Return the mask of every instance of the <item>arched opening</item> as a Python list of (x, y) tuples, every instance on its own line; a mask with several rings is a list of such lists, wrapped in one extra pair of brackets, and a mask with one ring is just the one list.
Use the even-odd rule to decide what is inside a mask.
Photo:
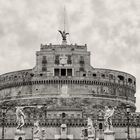
[(19, 137), (18, 140), (22, 140), (22, 137)]
[(65, 118), (66, 116), (66, 114), (64, 113), (62, 113), (62, 118)]
[(132, 83), (132, 79), (130, 78), (128, 78), (128, 81), (131, 85)]
[(124, 81), (124, 76), (118, 75), (119, 80)]
[(104, 78), (105, 78), (105, 74), (101, 74), (101, 77)]
[(93, 77), (96, 77), (96, 73), (93, 73)]

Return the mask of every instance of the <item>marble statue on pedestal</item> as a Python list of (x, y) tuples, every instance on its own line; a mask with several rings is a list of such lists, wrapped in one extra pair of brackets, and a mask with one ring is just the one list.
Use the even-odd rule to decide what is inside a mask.
[(17, 125), (17, 130), (22, 130), (23, 127), (25, 123), (25, 114), (23, 112), (23, 107), (17, 107), (16, 110), (16, 116), (18, 127)]
[(112, 127), (112, 117), (114, 113), (114, 108), (111, 109), (107, 106), (105, 106), (105, 110), (104, 113), (105, 111), (104, 120), (106, 121), (104, 121), (106, 128), (110, 130)]
[(91, 118), (88, 117), (87, 123), (88, 131), (88, 140), (94, 140), (95, 138), (95, 128), (93, 126)]
[(107, 106), (105, 106), (104, 117), (104, 123), (106, 127), (106, 128), (104, 132), (104, 140), (115, 140), (115, 132), (111, 129), (113, 129), (112, 122), (112, 117), (114, 113), (115, 109), (114, 111), (114, 108), (111, 109)]
[(33, 135), (33, 139), (35, 140), (39, 140), (40, 138), (40, 134), (39, 121), (37, 120), (34, 124)]
[(69, 134), (68, 133), (68, 129), (66, 124), (61, 124), (61, 126), (60, 135), (56, 134), (54, 137), (56, 138), (54, 139), (58, 139), (67, 140), (65, 139), (73, 140), (73, 135)]
[(22, 129), (25, 123), (25, 114), (23, 112), (23, 107), (16, 107), (16, 120), (18, 125), (17, 126), (15, 134), (15, 140), (20, 140), (18, 139), (25, 140), (25, 133)]

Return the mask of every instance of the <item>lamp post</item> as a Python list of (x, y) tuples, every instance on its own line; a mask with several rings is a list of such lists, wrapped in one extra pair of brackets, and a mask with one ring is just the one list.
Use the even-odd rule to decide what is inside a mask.
[(7, 109), (6, 106), (2, 106), (2, 140), (4, 140), (4, 132), (5, 122), (5, 118)]
[(31, 132), (32, 130), (32, 140), (33, 140), (33, 130), (34, 128), (32, 126), (31, 130), (32, 128)]
[(135, 129), (135, 139), (137, 139), (137, 114), (133, 114), (134, 125)]
[(130, 117), (129, 119), (130, 111), (130, 105), (126, 105), (127, 118), (127, 140), (130, 140), (130, 136), (129, 123)]
[(136, 135), (135, 139), (137, 139), (137, 128), (139, 125), (139, 121), (140, 115), (138, 114), (136, 115), (135, 124), (135, 129)]
[(98, 120), (96, 118), (95, 123), (95, 140), (98, 139), (97, 132), (98, 130), (97, 125), (98, 127)]

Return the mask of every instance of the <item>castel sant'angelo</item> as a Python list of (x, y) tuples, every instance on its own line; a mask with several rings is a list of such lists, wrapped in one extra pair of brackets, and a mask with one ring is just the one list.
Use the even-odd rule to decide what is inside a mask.
[[(92, 118), (95, 129), (99, 138), (103, 138), (104, 124), (104, 118), (102, 112), (107, 105), (110, 108), (115, 108), (114, 114), (112, 117), (112, 122), (114, 129), (116, 139), (122, 139), (127, 137), (127, 123), (126, 106), (129, 105), (131, 113), (135, 114), (136, 107), (135, 105), (136, 79), (133, 75), (120, 71), (108, 69), (101, 69), (90, 66), (90, 53), (87, 49), (87, 45), (69, 44), (67, 42), (67, 35), (69, 34), (64, 31), (59, 31), (62, 38), (62, 44), (41, 44), (40, 50), (36, 52), (36, 65), (31, 69), (16, 71), (0, 75), (0, 102), (2, 106), (6, 106), (6, 112), (4, 118), (4, 123), (1, 122), (0, 132), (2, 129), (4, 124), (4, 135), (5, 139), (14, 139), (15, 130), (17, 125), (15, 111), (17, 106), (21, 106), (25, 115), (25, 124), (23, 128), (26, 134), (25, 139), (33, 139), (33, 127), (34, 121), (38, 120), (41, 131), (43, 130), (42, 138), (47, 139), (57, 139), (60, 134), (61, 136), (61, 126), (67, 129), (67, 135), (70, 135), (74, 139), (80, 139), (81, 131), (82, 129), (87, 127), (87, 119), (88, 117)], [(130, 117), (130, 137), (139, 137), (138, 130), (139, 132), (139, 124), (134, 121)], [(137, 129), (135, 132), (135, 127), (137, 124)]]

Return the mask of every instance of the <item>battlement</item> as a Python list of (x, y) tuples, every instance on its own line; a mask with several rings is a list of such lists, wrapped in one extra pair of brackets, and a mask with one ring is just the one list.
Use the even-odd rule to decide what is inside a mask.
[(40, 49), (40, 51), (47, 51), (45, 50), (49, 51), (51, 50), (55, 51), (53, 50), (63, 49), (64, 47), (64, 49), (73, 51), (76, 50), (86, 51), (87, 49), (87, 45), (86, 44), (84, 45), (78, 45), (76, 44), (72, 45), (74, 44), (67, 45), (69, 44), (61, 45), (54, 45), (50, 43), (51, 44), (46, 45), (48, 44), (42, 45), (44, 44), (41, 44)]

